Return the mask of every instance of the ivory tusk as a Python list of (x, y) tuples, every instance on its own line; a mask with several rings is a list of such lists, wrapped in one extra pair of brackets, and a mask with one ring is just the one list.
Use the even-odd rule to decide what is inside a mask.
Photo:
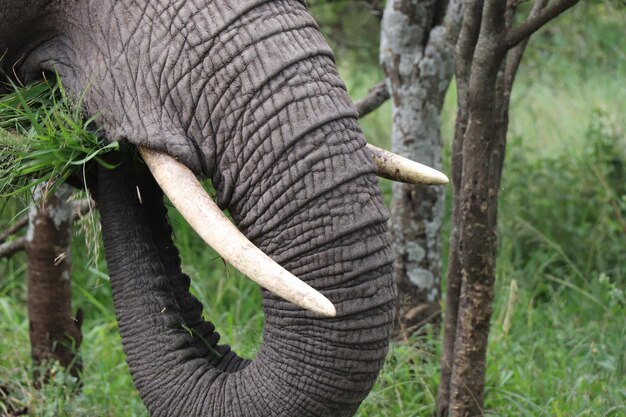
[(367, 148), (378, 169), (378, 176), (396, 181), (413, 184), (440, 185), (449, 183), (448, 177), (444, 174), (434, 169), (372, 145), (368, 144)]
[(140, 147), (139, 151), (155, 179), (169, 199), (200, 237), (235, 268), (263, 287), (275, 294), (303, 308), (327, 317), (334, 317), (336, 313), (335, 307), (327, 298), (283, 268), (248, 240), (224, 214), (209, 196), (193, 173), (185, 166), (170, 156), (147, 148)]

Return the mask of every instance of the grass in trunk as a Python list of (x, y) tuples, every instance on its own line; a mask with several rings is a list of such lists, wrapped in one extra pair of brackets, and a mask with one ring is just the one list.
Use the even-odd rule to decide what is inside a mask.
[(104, 139), (93, 127), (93, 118), (84, 119), (81, 110), (81, 102), (72, 100), (58, 81), (45, 81), (25, 86), (11, 85), (12, 92), (0, 97), (0, 197), (8, 197), (26, 192), (41, 183), (46, 183), (46, 191), (50, 191), (72, 175), (80, 175), (87, 163), (93, 160), (105, 166), (111, 166), (102, 159), (103, 153), (119, 149), (119, 142), (106, 143)]

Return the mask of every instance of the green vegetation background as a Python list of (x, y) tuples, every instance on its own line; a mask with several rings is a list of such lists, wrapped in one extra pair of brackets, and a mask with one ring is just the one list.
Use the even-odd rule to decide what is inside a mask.
[[(626, 6), (617, 2), (583, 2), (544, 29), (531, 41), (514, 90), (508, 148), (500, 205), (498, 277), (488, 359), (485, 416), (626, 416), (626, 122), (623, 116), (626, 102)], [(32, 416), (147, 416), (128, 373), (117, 330), (105, 265), (99, 253), (93, 218), (86, 218), (78, 225), (72, 250), (74, 307), (85, 310), (84, 339), (81, 349), (84, 364), (83, 385), (79, 395), (73, 395), (73, 385), (59, 368), (52, 383), (39, 392), (32, 387), (26, 310), (25, 267), (23, 254), (0, 262), (0, 385), (9, 390), (12, 408), (28, 407)], [(193, 279), (193, 289), (205, 305), (205, 313), (220, 329), (224, 341), (246, 356), (253, 356), (260, 343), (263, 317), (257, 287), (231, 269), (226, 270), (221, 260), (201, 242), (175, 212), (171, 214), (185, 269)], [(378, 383), (359, 411), (359, 417), (389, 416), (399, 417), (430, 416), (435, 405), (440, 341), (431, 333), (403, 344), (394, 342)], [(383, 77), (378, 66), (378, 18), (359, 2), (309, 1), (312, 11), (335, 49), (340, 70), (355, 100)], [(388, 147), (391, 118), (389, 103), (363, 120), (362, 127), (371, 142)], [(446, 102), (443, 120), (447, 163), (455, 109), (455, 89), (452, 85)], [(25, 207), (18, 201), (11, 201), (0, 214), (0, 226), (7, 223)], [(381, 182), (388, 199), (391, 185)], [(0, 400), (0, 416), (9, 404)]]

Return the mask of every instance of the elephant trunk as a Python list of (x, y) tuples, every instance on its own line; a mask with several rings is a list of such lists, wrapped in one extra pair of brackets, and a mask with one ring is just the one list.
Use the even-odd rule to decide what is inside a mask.
[[(189, 278), (180, 272), (178, 254), (172, 242), (160, 191), (150, 177), (133, 174), (127, 165), (113, 171), (100, 171), (97, 195), (103, 227), (103, 235), (120, 329), (131, 372), (142, 397), (153, 416), (351, 416), (369, 391), (383, 362), (386, 351), (394, 290), (390, 278), (390, 257), (384, 224), (385, 216), (378, 196), (372, 196), (372, 176), (359, 176), (308, 200), (305, 207), (286, 216), (288, 226), (275, 225), (257, 239), (265, 250), (298, 276), (322, 291), (337, 306), (338, 318), (324, 319), (302, 310), (264, 291), (265, 314), (264, 342), (254, 363), (240, 358), (226, 346), (218, 345), (219, 336), (211, 324), (203, 321), (201, 304), (189, 293)], [(290, 235), (266, 237), (273, 232)], [(335, 220), (343, 227), (332, 227)], [(137, 197), (137, 186), (142, 200)]]

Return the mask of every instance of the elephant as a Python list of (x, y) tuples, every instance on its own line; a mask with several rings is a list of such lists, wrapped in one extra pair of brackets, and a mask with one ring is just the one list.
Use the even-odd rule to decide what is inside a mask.
[[(99, 208), (107, 263), (122, 343), (133, 380), (151, 416), (352, 416), (371, 389), (385, 360), (394, 313), (395, 287), (391, 273), (392, 255), (387, 227), (388, 214), (377, 184), (376, 173), (384, 170), (386, 157), (370, 150), (359, 127), (356, 112), (335, 67), (334, 56), (303, 0), (3, 0), (0, 6), (0, 65), (3, 75), (28, 83), (55, 71), (69, 93), (82, 99), (85, 115), (96, 115), (97, 126), (107, 140), (125, 143), (124, 153), (141, 154), (146, 162), (120, 154), (117, 169), (98, 168), (88, 186)], [(250, 276), (267, 265), (269, 281), (262, 281), (264, 315), (263, 342), (254, 361), (239, 357), (220, 341), (214, 325), (203, 318), (201, 304), (189, 292), (190, 278), (181, 271), (179, 254), (173, 243), (161, 187), (173, 201), (180, 195), (179, 209), (200, 210), (197, 227), (205, 230), (198, 233), (220, 243), (240, 234), (247, 239), (244, 245), (225, 250), (233, 263), (251, 252), (268, 259), (242, 261), (243, 272)], [(182, 183), (198, 177), (212, 180), (217, 210), (228, 210), (236, 226), (219, 235)], [(168, 177), (168, 170), (180, 169), (182, 177)], [(284, 280), (272, 285), (271, 276), (283, 274)], [(404, 169), (389, 168), (402, 176)]]

